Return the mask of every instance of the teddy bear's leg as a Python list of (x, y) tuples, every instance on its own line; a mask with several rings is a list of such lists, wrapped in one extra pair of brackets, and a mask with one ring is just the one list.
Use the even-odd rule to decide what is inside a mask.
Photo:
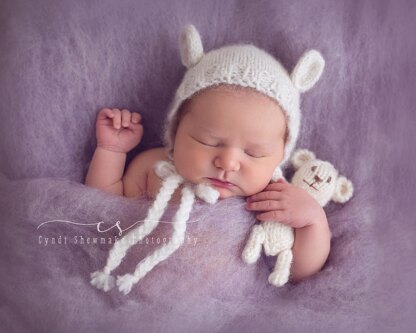
[(283, 286), (287, 282), (289, 278), (291, 265), (293, 257), (292, 250), (290, 249), (285, 249), (279, 253), (277, 258), (275, 267), (273, 272), (270, 274), (268, 279), (269, 283), (277, 287)]
[(250, 264), (255, 263), (259, 258), (261, 253), (262, 245), (265, 239), (265, 232), (263, 226), (259, 224), (253, 227), (249, 238), (244, 249), (242, 254), (242, 258), (246, 264)]

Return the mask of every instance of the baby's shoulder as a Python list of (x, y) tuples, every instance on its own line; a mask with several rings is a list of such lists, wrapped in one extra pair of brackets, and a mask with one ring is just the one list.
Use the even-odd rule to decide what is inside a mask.
[(129, 164), (126, 172), (123, 177), (124, 191), (124, 195), (130, 197), (157, 192), (159, 180), (157, 178), (153, 170), (155, 163), (161, 160), (168, 160), (168, 155), (165, 148), (156, 148), (147, 150), (137, 155)]
[(160, 160), (168, 160), (168, 156), (166, 148), (162, 147), (158, 148), (155, 148), (144, 151), (139, 154), (132, 160), (130, 164), (133, 169), (138, 168), (143, 169), (147, 171), (152, 168), (153, 168), (156, 162)]

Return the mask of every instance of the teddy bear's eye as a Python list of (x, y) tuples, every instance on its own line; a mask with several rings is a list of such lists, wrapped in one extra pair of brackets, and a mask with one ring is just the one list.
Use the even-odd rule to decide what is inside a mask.
[(330, 183), (332, 178), (331, 179), (331, 175), (327, 180), (327, 183)]
[(312, 166), (311, 170), (313, 171), (311, 172), (315, 172), (317, 168), (317, 166)]

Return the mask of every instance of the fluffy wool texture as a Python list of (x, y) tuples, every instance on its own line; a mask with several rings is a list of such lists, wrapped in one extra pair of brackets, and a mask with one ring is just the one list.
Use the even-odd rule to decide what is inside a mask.
[[(411, 2), (363, 1), (201, 1), (98, 1), (6, 0), (0, 2), (0, 127), (0, 301), (0, 329), (9, 332), (139, 331), (156, 332), (239, 332), (250, 331), (273, 332), (371, 332), (413, 332), (416, 294), (414, 256), (415, 251), (414, 168), (414, 108), (416, 104), (414, 67), (415, 41), (409, 34), (415, 30), (415, 8)], [(79, 244), (80, 237), (120, 237), (117, 228), (99, 234), (95, 227), (60, 222), (40, 224), (50, 220), (65, 220), (84, 224), (104, 221), (103, 230), (119, 222), (124, 229), (145, 217), (152, 202), (116, 197), (81, 184), (96, 144), (94, 126), (97, 112), (104, 106), (123, 107), (142, 113), (145, 130), (143, 143), (128, 156), (129, 161), (138, 151), (161, 145), (161, 130), (169, 104), (184, 73), (177, 45), (179, 30), (189, 22), (197, 24), (207, 50), (238, 42), (253, 43), (279, 57), (285, 68), (292, 69), (305, 49), (313, 47), (321, 51), (326, 61), (325, 73), (318, 85), (305, 95), (302, 107), (303, 117), (298, 145), (309, 149), (322, 159), (330, 161), (355, 185), (354, 198), (345, 205), (329, 204), (326, 210), (333, 237), (330, 258), (321, 273), (301, 283), (274, 288), (266, 282), (274, 263), (263, 256), (255, 266), (246, 266), (239, 257), (254, 221), (254, 215), (244, 210), (244, 200), (236, 198), (223, 200), (213, 206), (198, 202), (190, 216), (183, 246), (145, 277), (125, 296), (116, 290), (104, 293), (91, 287), (88, 274), (103, 267), (112, 244)], [(172, 224), (160, 223), (153, 236), (129, 254), (114, 273), (120, 275), (133, 270), (136, 264), (172, 234)], [(162, 221), (171, 221), (178, 206), (171, 205)], [(67, 236), (67, 245), (51, 244), (51, 237)]]

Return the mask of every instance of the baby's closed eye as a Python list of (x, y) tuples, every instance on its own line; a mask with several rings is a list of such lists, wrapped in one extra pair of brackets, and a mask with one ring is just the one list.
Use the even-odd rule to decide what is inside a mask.
[(256, 158), (262, 158), (267, 156), (268, 155), (263, 152), (253, 151), (249, 151), (245, 150), (244, 152), (251, 157)]
[[(197, 142), (205, 146), (212, 147), (219, 147), (223, 146), (223, 144), (220, 140), (213, 138), (192, 136), (191, 134), (191, 138)], [(267, 157), (269, 154), (264, 151), (260, 149), (242, 149), (247, 156), (254, 158), (260, 158)]]
[(202, 138), (197, 138), (193, 136), (190, 137), (199, 143), (203, 145), (209, 146), (212, 147), (216, 147), (220, 146), (220, 143), (217, 141), (212, 139)]

